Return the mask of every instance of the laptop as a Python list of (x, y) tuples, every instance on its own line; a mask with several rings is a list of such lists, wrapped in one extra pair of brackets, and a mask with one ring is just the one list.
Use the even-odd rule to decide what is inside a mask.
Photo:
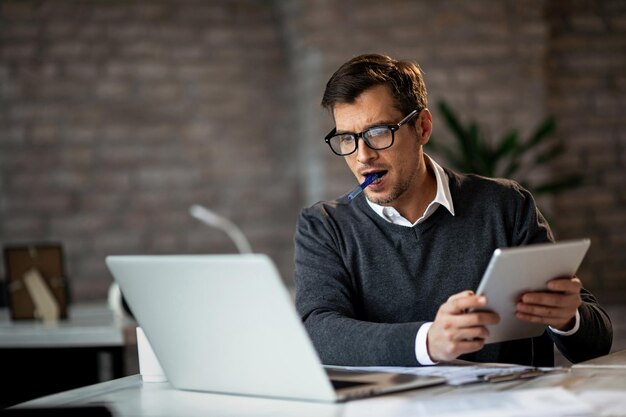
[(171, 385), (176, 389), (325, 402), (336, 402), (445, 383), (442, 377), (392, 373), (345, 370), (323, 366), (305, 330), (275, 266), (269, 257), (261, 254), (231, 255), (108, 256), (106, 262), (138, 323), (143, 329)]

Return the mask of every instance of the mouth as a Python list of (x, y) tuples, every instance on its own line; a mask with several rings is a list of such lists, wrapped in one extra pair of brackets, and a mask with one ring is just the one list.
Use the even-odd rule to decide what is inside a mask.
[(371, 171), (362, 173), (363, 176), (366, 177), (370, 175), (371, 174), (377, 174), (377, 178), (370, 184), (377, 184), (381, 182), (384, 177), (388, 172), (388, 170), (380, 170), (378, 171)]

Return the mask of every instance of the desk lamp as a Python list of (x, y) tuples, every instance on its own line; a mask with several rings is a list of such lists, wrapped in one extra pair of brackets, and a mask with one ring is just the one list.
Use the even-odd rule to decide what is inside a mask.
[[(201, 205), (196, 204), (191, 206), (189, 211), (192, 216), (206, 225), (222, 230), (229, 236), (236, 246), (239, 253), (245, 254), (248, 253), (253, 253), (251, 246), (249, 242), (239, 227), (229, 220), (223, 217)], [(122, 303), (122, 297), (118, 284), (114, 283), (109, 287), (108, 298), (108, 302), (109, 306), (117, 316), (122, 316), (124, 313)]]
[(248, 253), (253, 253), (252, 249), (249, 242), (239, 227), (229, 220), (219, 215), (203, 206), (195, 204), (190, 207), (190, 215), (208, 226), (214, 227), (223, 231), (229, 236), (236, 246), (239, 252), (243, 254)]

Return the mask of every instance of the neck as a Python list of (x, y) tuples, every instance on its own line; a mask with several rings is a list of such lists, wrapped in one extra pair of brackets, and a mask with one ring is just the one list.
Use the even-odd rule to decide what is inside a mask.
[(405, 218), (411, 223), (415, 223), (419, 218), (423, 216), (428, 206), (435, 197), (437, 186), (435, 174), (429, 163), (423, 157), (422, 162), (419, 167), (412, 185), (392, 206)]

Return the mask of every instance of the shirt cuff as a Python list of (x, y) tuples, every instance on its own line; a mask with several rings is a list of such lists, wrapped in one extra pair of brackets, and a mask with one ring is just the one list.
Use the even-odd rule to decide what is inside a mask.
[(435, 365), (439, 362), (433, 362), (428, 353), (427, 344), (427, 338), (428, 332), (433, 322), (425, 322), (419, 329), (416, 336), (415, 343), (415, 352), (417, 361), (421, 365)]
[(577, 308), (575, 315), (575, 323), (572, 329), (565, 331), (561, 331), (550, 326), (548, 326), (550, 330), (551, 331), (556, 334), (560, 336), (568, 336), (572, 335), (577, 332), (580, 326), (580, 315), (578, 310)]

